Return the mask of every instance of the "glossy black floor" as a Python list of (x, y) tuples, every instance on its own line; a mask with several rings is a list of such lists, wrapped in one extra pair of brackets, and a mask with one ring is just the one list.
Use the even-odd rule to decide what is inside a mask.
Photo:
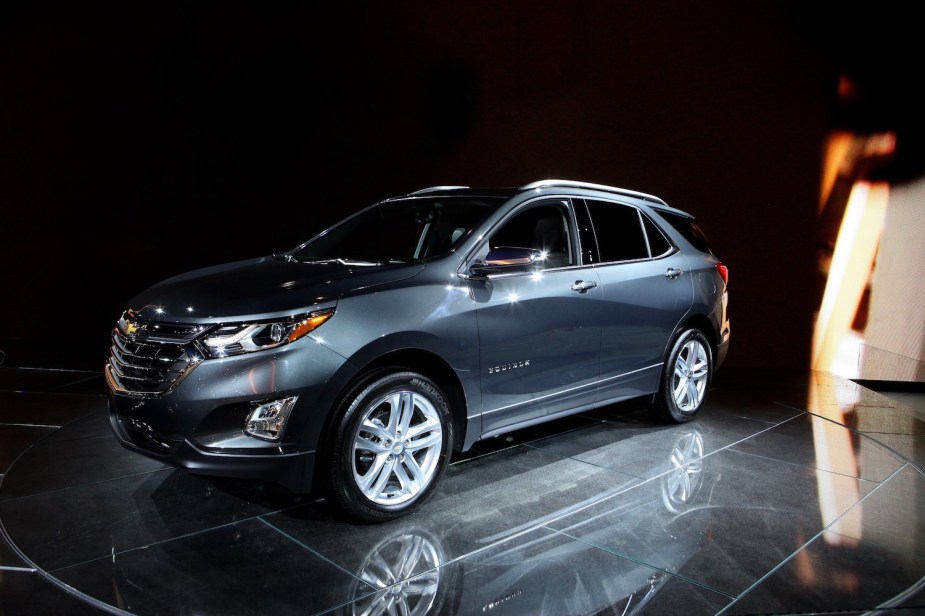
[(355, 526), (337, 519), (321, 500), (294, 502), (257, 486), (198, 478), (122, 450), (108, 429), (101, 374), (0, 367), (0, 613), (5, 614), (527, 614), (765, 614), (925, 612), (925, 426), (923, 413), (846, 380), (825, 374), (757, 374), (728, 370), (717, 375), (707, 408), (694, 423), (674, 426), (652, 424), (637, 403), (622, 404), (489, 441), (454, 461), (435, 496), (420, 511), (398, 522)]

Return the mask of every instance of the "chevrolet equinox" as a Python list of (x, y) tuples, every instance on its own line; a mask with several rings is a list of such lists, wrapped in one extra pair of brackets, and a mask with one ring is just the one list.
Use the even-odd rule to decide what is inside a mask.
[(671, 423), (692, 420), (704, 405), (714, 371), (722, 364), (729, 344), (727, 268), (712, 252), (695, 218), (651, 195), (615, 187), (564, 180), (544, 180), (516, 188), (432, 187), (375, 203), (286, 252), (196, 270), (162, 281), (131, 299), (113, 329), (105, 371), (110, 393), (110, 421), (123, 447), (201, 475), (272, 482), (294, 494), (325, 493), (340, 511), (358, 521), (382, 521), (408, 514), (433, 492), (454, 451), (465, 451), (479, 440), (631, 398), (642, 398), (657, 418)]

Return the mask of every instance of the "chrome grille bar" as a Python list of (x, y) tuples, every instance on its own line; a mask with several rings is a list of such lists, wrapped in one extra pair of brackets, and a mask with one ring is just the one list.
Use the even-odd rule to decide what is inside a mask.
[(164, 324), (137, 321), (134, 316), (127, 311), (112, 330), (110, 352), (106, 370), (108, 379), (116, 390), (129, 393), (158, 395), (169, 392), (199, 361), (198, 354), (190, 348), (192, 341), (207, 330), (208, 326), (180, 324)]

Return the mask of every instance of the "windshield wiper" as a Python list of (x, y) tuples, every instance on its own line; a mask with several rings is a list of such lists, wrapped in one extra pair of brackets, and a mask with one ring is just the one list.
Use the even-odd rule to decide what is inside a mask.
[(326, 264), (337, 263), (342, 265), (371, 266), (379, 265), (382, 262), (375, 262), (350, 258), (346, 257), (321, 259), (309, 257), (303, 257), (292, 255), (291, 258), (303, 263), (320, 264)]

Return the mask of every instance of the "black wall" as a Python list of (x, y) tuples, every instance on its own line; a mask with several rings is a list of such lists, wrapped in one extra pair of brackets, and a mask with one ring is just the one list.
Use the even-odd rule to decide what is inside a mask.
[[(810, 15), (785, 2), (515, 2), (338, 5), (321, 10), (305, 5), (165, 3), (59, 4), (6, 3), (0, 10), (0, 347), (8, 364), (100, 369), (106, 352), (108, 331), (129, 297), (153, 282), (191, 268), (289, 249), (346, 213), (377, 199), (435, 184), (518, 185), (549, 176), (608, 183), (656, 194), (699, 217), (717, 251), (730, 268), (733, 339), (729, 363), (741, 366), (800, 367), (807, 365), (813, 313), (819, 302), (815, 229), (824, 136), (841, 118), (835, 103), (839, 73), (851, 59), (823, 8)], [(849, 15), (837, 23), (857, 26), (865, 17)]]

